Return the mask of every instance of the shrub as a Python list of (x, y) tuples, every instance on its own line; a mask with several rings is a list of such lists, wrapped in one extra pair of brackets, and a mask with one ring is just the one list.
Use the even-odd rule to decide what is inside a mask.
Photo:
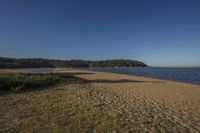
[(63, 75), (55, 73), (43, 74), (39, 74), (21, 73), (0, 73), (0, 91), (18, 91), (31, 89), (36, 88), (45, 87), (54, 85), (59, 84), (65, 84), (80, 83), (84, 83), (85, 81), (85, 80), (73, 76)]

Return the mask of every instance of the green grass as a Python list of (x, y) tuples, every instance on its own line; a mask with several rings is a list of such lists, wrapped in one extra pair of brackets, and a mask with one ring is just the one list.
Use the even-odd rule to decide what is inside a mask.
[(38, 88), (52, 86), (58, 84), (65, 84), (80, 83), (84, 83), (85, 81), (85, 80), (72, 76), (65, 76), (61, 74), (53, 73), (46, 74), (42, 74), (18, 73), (0, 73), (0, 91), (8, 91), (17, 92), (29, 90), (36, 89)]

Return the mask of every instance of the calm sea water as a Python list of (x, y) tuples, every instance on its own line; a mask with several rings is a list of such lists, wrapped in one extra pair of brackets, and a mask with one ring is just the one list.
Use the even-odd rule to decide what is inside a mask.
[(199, 84), (200, 86), (200, 68), (88, 68), (90, 69), (85, 69), (88, 70), (96, 71), (107, 72), (130, 75), (141, 76), (148, 77), (160, 79), (169, 80), (181, 82), (196, 84)]
[(53, 72), (54, 68), (23, 68), (21, 69), (0, 69), (0, 72), (9, 72), (16, 71), (28, 73), (48, 73)]
[(27, 68), (22, 70), (25, 72), (32, 73), (48, 73), (53, 72), (54, 68), (36, 68), (34, 69), (30, 68), (32, 69)]

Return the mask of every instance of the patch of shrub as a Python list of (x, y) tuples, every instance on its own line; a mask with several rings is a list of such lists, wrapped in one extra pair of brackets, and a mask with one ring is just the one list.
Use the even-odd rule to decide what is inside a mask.
[(50, 86), (58, 84), (74, 84), (72, 83), (78, 84), (76, 83), (80, 84), (85, 82), (85, 80), (83, 79), (72, 76), (59, 74), (58, 73), (40, 74), (22, 73), (0, 73), (0, 91), (12, 91), (17, 92), (19, 91), (33, 89), (37, 88)]

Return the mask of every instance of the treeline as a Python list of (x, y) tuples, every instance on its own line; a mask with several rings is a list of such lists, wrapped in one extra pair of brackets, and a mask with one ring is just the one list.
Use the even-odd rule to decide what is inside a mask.
[(54, 68), (59, 67), (76, 68), (80, 68), (99, 67), (146, 67), (148, 66), (144, 63), (140, 61), (133, 60), (119, 59), (107, 60), (97, 61), (79, 60), (54, 60), (50, 59), (34, 58), (30, 58), (18, 59), (12, 58), (0, 57), (0, 68), (36, 68), (49, 67)]

